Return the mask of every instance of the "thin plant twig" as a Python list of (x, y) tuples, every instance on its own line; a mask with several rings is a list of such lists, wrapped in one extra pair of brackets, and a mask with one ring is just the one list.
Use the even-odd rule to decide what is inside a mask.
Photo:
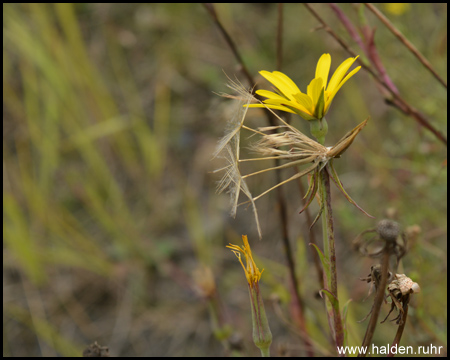
[(402, 336), (406, 323), (406, 322), (408, 311), (409, 306), (407, 305), (402, 309), (404, 310), (403, 314), (402, 321), (398, 328), (391, 347), (390, 346), (389, 351), (387, 357), (391, 357), (396, 356), (394, 355), (396, 354), (391, 352), (391, 348), (393, 347), (397, 348)]
[[(367, 349), (371, 343), (378, 320), (379, 315), (382, 303), (383, 303), (385, 295), (385, 291), (389, 274), (389, 255), (390, 255), (388, 247), (386, 247), (383, 253), (381, 269), (381, 278), (375, 297), (371, 312), (371, 316), (362, 344), (360, 348)], [(365, 357), (368, 351), (363, 351), (358, 354), (358, 357)]]
[(213, 4), (211, 3), (203, 3), (203, 5), (208, 12), (227, 43), (230, 49), (241, 67), (241, 70), (247, 79), (249, 83), (253, 85), (254, 83), (253, 79), (246, 66), (233, 40), (229, 34), (223, 26), (218, 17)]
[(282, 43), (283, 35), (283, 9), (284, 7), (282, 3), (279, 3), (277, 7), (278, 12), (277, 27), (276, 53), (277, 65), (276, 67), (278, 71), (281, 71), (282, 67), (283, 57), (282, 48), (283, 50), (283, 41)]
[(420, 52), (396, 27), (391, 23), (387, 17), (383, 14), (373, 5), (369, 3), (364, 3), (367, 8), (374, 13), (387, 28), (408, 48), (417, 58), (433, 75), (445, 88), (447, 88), (447, 84), (437, 73), (434, 69), (431, 64)]

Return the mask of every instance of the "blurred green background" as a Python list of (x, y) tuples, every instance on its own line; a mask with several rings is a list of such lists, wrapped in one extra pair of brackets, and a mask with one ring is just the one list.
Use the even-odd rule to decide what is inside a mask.
[[(274, 193), (257, 201), (264, 238), (259, 242), (251, 210), (241, 206), (235, 219), (230, 218), (227, 195), (214, 193), (220, 175), (211, 172), (223, 165), (220, 159), (210, 159), (236, 104), (213, 93), (227, 91), (225, 74), (245, 82), (236, 61), (205, 9), (200, 4), (76, 4), (3, 4), (3, 356), (77, 356), (93, 341), (108, 347), (114, 356), (218, 356), (230, 354), (229, 343), (244, 354), (259, 355), (251, 337), (251, 320), (245, 276), (235, 256), (224, 246), (229, 243), (241, 244), (241, 234), (247, 234), (260, 268), (264, 268), (262, 288), (273, 337), (273, 354), (304, 355), (303, 344), (290, 321), (288, 281)], [(370, 311), (372, 297), (364, 302), (369, 286), (358, 278), (366, 277), (376, 260), (362, 258), (351, 249), (352, 239), (390, 213), (412, 237), (400, 270), (419, 283), (423, 292), (414, 295), (401, 345), (436, 345), (447, 347), (447, 173), (445, 145), (416, 122), (385, 103), (370, 75), (362, 70), (341, 89), (327, 117), (329, 146), (370, 115), (371, 121), (335, 166), (349, 194), (378, 220), (369, 219), (359, 212), (334, 188), (333, 197), (341, 304), (352, 298), (347, 319), (350, 345), (360, 345), (368, 322), (356, 323)], [(368, 24), (377, 28), (375, 40), (384, 65), (403, 97), (422, 112), (438, 130), (447, 134), (447, 92), (375, 17), (366, 11)], [(256, 73), (260, 70), (275, 71), (277, 5), (216, 4), (218, 16), (237, 44), (252, 75), (264, 86), (269, 85)], [(314, 75), (317, 59), (326, 52), (332, 55), (332, 72), (349, 55), (325, 32), (317, 29), (318, 24), (302, 5), (291, 4), (284, 11), (283, 70), (304, 90)], [(308, 329), (318, 355), (332, 354), (323, 302), (315, 296), (319, 288), (313, 264), (305, 215), (298, 215), (302, 200), (296, 183), (283, 187), (288, 204), (289, 232), (294, 249)], [(447, 8), (445, 4), (412, 4), (397, 14), (384, 5), (379, 7), (446, 79), (447, 68)], [(326, 5), (315, 5), (316, 11), (351, 44), (355, 52), (363, 55)], [(373, 342), (384, 346), (394, 338), (396, 324), (389, 322), (379, 325)], [(249, 119), (257, 126), (266, 125), (262, 112), (253, 109)], [(273, 175), (261, 176), (255, 186), (265, 189), (274, 184)], [(340, 6), (358, 24), (358, 14), (350, 4)], [(294, 119), (294, 124), (309, 135), (307, 122)], [(390, 306), (383, 306), (380, 317), (386, 316)], [(293, 174), (286, 169), (285, 179)]]

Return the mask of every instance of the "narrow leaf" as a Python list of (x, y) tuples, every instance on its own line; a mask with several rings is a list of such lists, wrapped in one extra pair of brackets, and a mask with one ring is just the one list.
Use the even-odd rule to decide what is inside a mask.
[(310, 243), (309, 245), (313, 246), (316, 250), (318, 254), (322, 264), (324, 272), (327, 278), (330, 278), (330, 265), (329, 261), (325, 256), (318, 246), (314, 244)]
[(322, 297), (323, 297), (322, 294), (323, 292), (327, 297), (332, 305), (333, 308), (336, 314), (337, 313), (339, 312), (339, 301), (333, 293), (326, 289), (321, 289), (319, 292)]
[(316, 223), (318, 221), (324, 210), (324, 206), (322, 203), (321, 206), (317, 215), (313, 222), (310, 226), (310, 231), (312, 228)]
[(311, 182), (312, 186), (312, 190), (311, 191), (308, 189), (307, 195), (309, 191), (310, 193), (309, 197), (304, 206), (300, 211), (299, 213), (302, 213), (310, 204), (314, 198), (317, 192), (318, 186), (318, 182), (317, 171), (315, 171), (312, 177)]
[[(323, 212), (324, 212), (325, 204), (322, 198), (320, 197), (319, 196), (320, 207), (319, 211), (316, 217), (313, 222), (310, 226), (310, 231), (312, 228), (316, 223), (319, 219)], [(322, 194), (323, 192), (321, 186), (322, 188), (322, 182), (320, 181), (318, 181), (318, 188), (319, 194)], [(320, 169), (318, 172), (318, 178), (320, 175)]]
[(315, 184), (315, 183), (314, 179), (316, 175), (316, 171), (314, 171), (313, 175), (308, 177), (309, 179), (309, 183), (307, 191), (303, 199), (307, 198), (310, 193), (313, 189), (313, 187)]
[(342, 316), (343, 325), (344, 333), (344, 347), (347, 343), (348, 339), (348, 333), (346, 321), (347, 321), (348, 309), (350, 302), (352, 302), (352, 299), (350, 299), (343, 305)]

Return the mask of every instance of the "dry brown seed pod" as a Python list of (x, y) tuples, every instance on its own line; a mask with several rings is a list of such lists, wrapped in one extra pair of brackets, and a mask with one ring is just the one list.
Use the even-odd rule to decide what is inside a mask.
[(408, 277), (404, 274), (396, 274), (397, 284), (398, 289), (401, 291), (402, 295), (405, 295), (413, 293), (419, 293), (420, 291), (420, 286), (415, 282), (414, 282)]
[(420, 286), (404, 274), (396, 274), (391, 282), (388, 287), (389, 294), (392, 300), (391, 308), (387, 316), (382, 322), (386, 321), (392, 311), (396, 308), (399, 312), (398, 316), (391, 321), (395, 321), (400, 326), (403, 322), (403, 315), (408, 305), (410, 298), (411, 294), (420, 292)]

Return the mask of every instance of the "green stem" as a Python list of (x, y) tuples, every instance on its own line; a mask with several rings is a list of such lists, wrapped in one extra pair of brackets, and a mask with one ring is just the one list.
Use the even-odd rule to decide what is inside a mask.
[(315, 137), (320, 144), (324, 145), (326, 136), (328, 131), (328, 126), (325, 117), (321, 118), (323, 119), (317, 120), (311, 120), (309, 121), (311, 134)]
[(261, 353), (261, 357), (270, 357), (270, 349), (268, 348), (260, 348)]
[(325, 167), (320, 172), (320, 181), (321, 201), (324, 202), (324, 212), (322, 216), (323, 237), (324, 249), (324, 255), (329, 265), (329, 271), (324, 271), (324, 280), (325, 288), (331, 295), (326, 297), (326, 303), (328, 319), (331, 331), (335, 339), (336, 347), (344, 346), (344, 330), (339, 308), (337, 281), (336, 258), (335, 247), (333, 221), (331, 204), (330, 183), (329, 175)]

